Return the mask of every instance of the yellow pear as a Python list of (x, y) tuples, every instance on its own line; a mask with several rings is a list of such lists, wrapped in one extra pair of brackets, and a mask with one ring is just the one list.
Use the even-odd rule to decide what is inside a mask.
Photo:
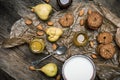
[(47, 20), (49, 17), (49, 15), (52, 11), (52, 6), (49, 4), (40, 4), (36, 5), (34, 8), (33, 6), (33, 11), (38, 15), (41, 20)]
[(40, 69), (43, 73), (50, 77), (54, 77), (57, 73), (58, 69), (56, 64), (54, 63), (49, 63), (47, 64), (41, 68)]

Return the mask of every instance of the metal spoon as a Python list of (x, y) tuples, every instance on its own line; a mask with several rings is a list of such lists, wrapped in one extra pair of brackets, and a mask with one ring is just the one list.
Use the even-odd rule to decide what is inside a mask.
[(33, 65), (37, 65), (42, 61), (46, 59), (55, 54), (61, 55), (65, 53), (67, 49), (67, 47), (65, 46), (59, 46), (56, 50), (56, 51), (43, 58), (32, 62), (31, 64)]

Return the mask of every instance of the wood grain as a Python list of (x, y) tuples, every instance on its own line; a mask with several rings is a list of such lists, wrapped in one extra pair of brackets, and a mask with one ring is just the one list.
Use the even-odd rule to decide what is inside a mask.
[[(35, 55), (30, 51), (27, 44), (23, 45), (21, 45), (21, 46), (9, 49), (4, 49), (0, 48), (0, 68), (10, 75), (11, 76), (17, 80), (55, 80), (55, 78), (50, 78), (46, 77), (43, 73), (39, 72), (34, 72), (29, 70), (28, 68), (31, 64), (30, 65), (31, 61), (32, 61), (36, 60), (45, 56), (46, 56), (45, 54)], [(14, 22), (22, 17), (24, 17), (24, 13), (21, 12), (24, 10), (26, 10), (26, 7), (31, 7), (37, 5), (39, 3), (44, 3), (44, 1), (42, 0), (7, 0), (9, 1), (4, 0), (0, 0), (0, 43), (4, 40), (6, 39), (4, 38), (9, 38), (9, 35), (11, 27)], [(120, 0), (98, 0), (103, 4), (107, 6), (107, 7), (115, 13), (116, 13), (116, 15), (120, 17), (120, 8), (119, 10), (120, 4)], [(58, 61), (52, 57), (50, 57), (50, 58), (42, 62), (37, 66), (40, 67), (41, 67), (47, 63), (52, 62), (56, 63), (59, 67), (59, 72), (61, 72), (62, 63)], [(50, 0), (50, 5), (51, 3), (55, 11), (59, 11), (60, 9), (58, 5), (57, 4), (56, 0)], [(82, 0), (73, 0), (74, 2), (76, 1), (80, 2)], [(114, 10), (113, 8), (114, 5)], [(116, 6), (117, 5), (119, 6)]]

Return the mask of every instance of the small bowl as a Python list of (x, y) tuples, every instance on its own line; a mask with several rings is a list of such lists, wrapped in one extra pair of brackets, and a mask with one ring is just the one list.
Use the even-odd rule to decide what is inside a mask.
[[(43, 51), (45, 47), (45, 43), (43, 39), (36, 38), (32, 40), (31, 40), (29, 44), (30, 50), (34, 53), (39, 53), (43, 52)], [(36, 48), (36, 49), (35, 50), (35, 48)]]
[[(83, 32), (76, 32), (73, 38), (73, 41), (76, 46), (85, 46), (86, 45), (88, 41), (88, 37), (87, 33)], [(84, 38), (83, 41), (82, 40), (81, 42), (82, 38)], [(80, 41), (80, 39), (81, 39), (81, 40)]]
[(63, 63), (62, 71), (62, 75), (64, 79), (65, 80), (94, 80), (96, 75), (96, 70), (94, 62), (88, 57), (84, 55), (76, 55), (74, 56), (73, 56), (66, 60), (64, 64)]
[[(68, 8), (71, 5), (73, 0), (57, 0), (57, 2), (61, 9), (65, 9)], [(61, 3), (66, 1), (66, 3)], [(63, 1), (61, 2), (61, 1)]]

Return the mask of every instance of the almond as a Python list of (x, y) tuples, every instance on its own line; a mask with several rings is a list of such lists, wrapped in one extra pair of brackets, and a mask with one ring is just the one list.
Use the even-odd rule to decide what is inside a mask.
[(59, 73), (56, 78), (56, 80), (61, 80), (61, 75)]
[(35, 69), (35, 67), (34, 66), (30, 66), (29, 69), (30, 70), (34, 71)]
[(80, 25), (83, 26), (85, 22), (84, 19), (81, 19), (80, 21)]
[(37, 24), (37, 29), (42, 30), (43, 30), (43, 27), (40, 23), (38, 26)]
[(80, 9), (79, 16), (83, 16), (84, 14), (84, 10), (82, 9), (81, 11)]
[(90, 41), (90, 45), (93, 49), (94, 47), (94, 41)]
[(25, 19), (25, 24), (30, 25), (32, 24), (32, 20), (28, 19)]
[(88, 12), (87, 12), (89, 16), (92, 12), (92, 10), (90, 9), (88, 9)]
[(53, 26), (54, 23), (51, 21), (50, 20), (47, 24), (49, 25), (47, 26)]
[(31, 12), (34, 12), (34, 9), (32, 7)]
[(97, 58), (96, 54), (92, 54), (91, 56), (93, 59), (97, 59)]
[(56, 50), (57, 49), (57, 45), (55, 44), (53, 44), (52, 47), (53, 50)]
[(45, 0), (45, 2), (49, 3), (51, 1), (49, 0)]
[(39, 31), (38, 30), (37, 35), (41, 36), (45, 34), (44, 33), (43, 31)]

